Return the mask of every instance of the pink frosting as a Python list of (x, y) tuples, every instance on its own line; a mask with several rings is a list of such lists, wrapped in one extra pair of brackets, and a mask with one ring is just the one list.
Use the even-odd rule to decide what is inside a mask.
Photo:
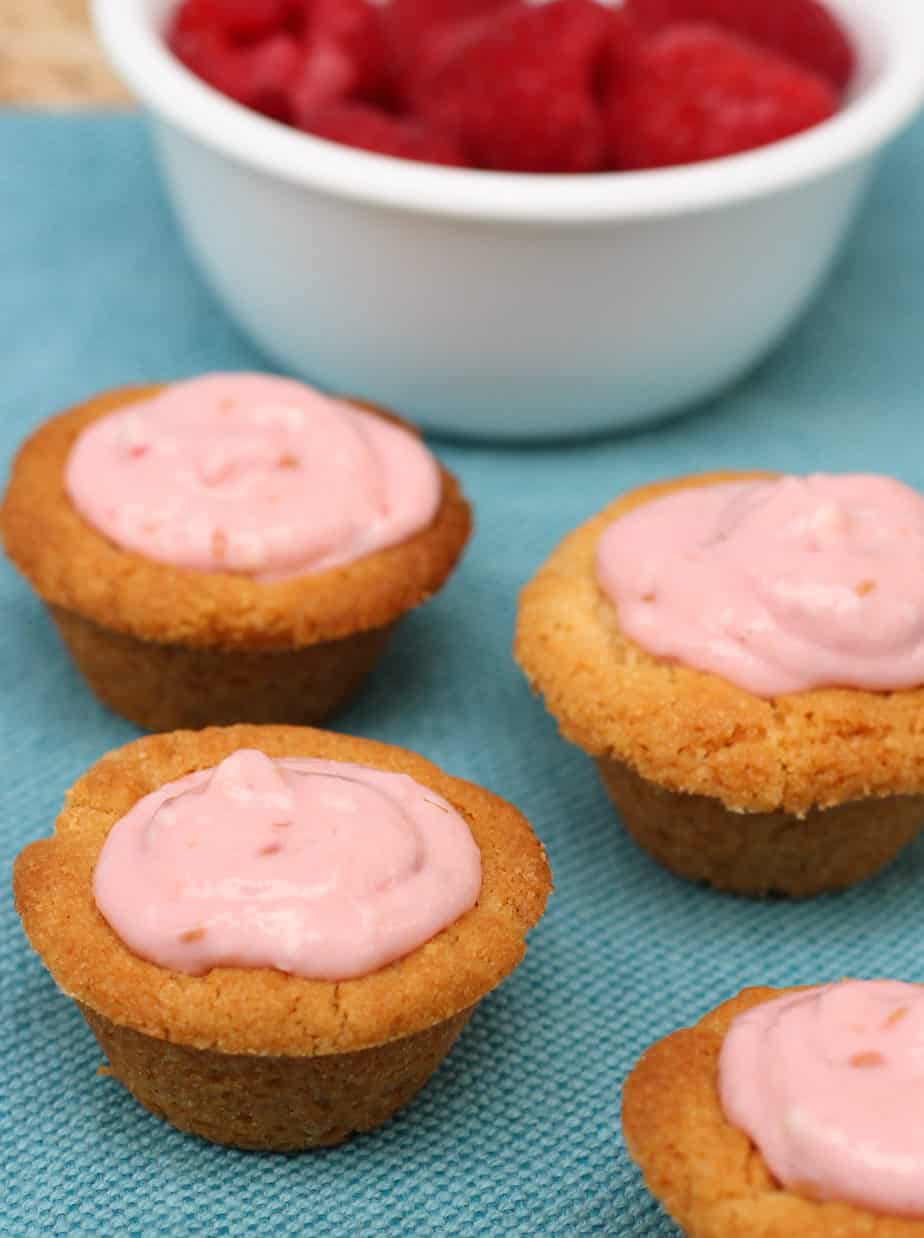
[(906, 688), (924, 683), (924, 497), (896, 480), (872, 475), (815, 476), (726, 483), (677, 491), (647, 503), (615, 521), (604, 531), (597, 548), (597, 577), (606, 596), (616, 605), (621, 629), (648, 653), (723, 677), (756, 695), (765, 697), (833, 685), (879, 690)]
[(434, 459), (413, 434), (372, 414), (330, 398), (291, 379), (254, 374), (214, 374), (171, 385), (152, 398), (125, 407), (92, 423), (79, 435), (67, 462), (65, 485), (72, 502), (86, 520), (117, 545), (158, 561), (198, 570), (243, 572), (264, 580), (321, 571), (399, 542), (431, 523), (440, 502), (441, 478)]
[(241, 749), (215, 767), (172, 782), (139, 800), (109, 833), (94, 871), (93, 890), (98, 908), (120, 938), (136, 954), (176, 971), (199, 975), (216, 966), (267, 967), (305, 977), (336, 980), (365, 975), (419, 947), (475, 904), (481, 885), (481, 855), (464, 820), (442, 797), (405, 775), (321, 759), (271, 759), (256, 750)]
[(733, 1021), (724, 1041), (719, 1060), (719, 1093), (727, 1120), (750, 1136), (773, 1175), (785, 1186), (821, 1200), (836, 1200), (895, 1215), (924, 1216), (924, 1126), (921, 1122), (921, 1098), (924, 1093), (924, 987), (888, 980), (842, 982), (779, 998), (742, 1013)]

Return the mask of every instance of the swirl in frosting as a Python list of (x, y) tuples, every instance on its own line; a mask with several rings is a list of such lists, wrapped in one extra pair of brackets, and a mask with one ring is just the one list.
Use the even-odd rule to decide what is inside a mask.
[(65, 476), (66, 493), (82, 516), (113, 543), (157, 561), (206, 572), (240, 572), (264, 581), (322, 571), (403, 541), (432, 522), (441, 500), (441, 477), (434, 458), (411, 432), (384, 418), (326, 396), (293, 380), (263, 374), (212, 374), (168, 386), (149, 399), (129, 404), (91, 423), (79, 436), (68, 458)]
[(919, 1118), (924, 1091), (924, 987), (890, 980), (841, 982), (787, 995), (756, 1006), (735, 1017), (724, 1040), (719, 1059), (719, 1092), (726, 1119), (750, 1137), (773, 1175), (783, 1186), (815, 1200), (838, 1201), (898, 1216), (924, 1216), (924, 1129)]
[(875, 690), (908, 688), (924, 682), (924, 498), (908, 486), (880, 475), (821, 475), (723, 483), (682, 489), (646, 503), (610, 524), (598, 542), (596, 568), (600, 587), (616, 608), (621, 630), (650, 654), (723, 677), (757, 696), (768, 697), (825, 686), (844, 686)]
[(176, 971), (199, 975), (215, 967), (271, 968), (305, 977), (336, 980), (365, 975), (419, 947), (475, 905), (481, 885), (481, 855), (465, 821), (443, 797), (403, 774), (314, 758), (271, 759), (257, 750), (241, 749), (214, 767), (169, 783), (139, 800), (108, 834), (95, 869), (92, 890), (100, 912), (128, 948), (144, 958)]

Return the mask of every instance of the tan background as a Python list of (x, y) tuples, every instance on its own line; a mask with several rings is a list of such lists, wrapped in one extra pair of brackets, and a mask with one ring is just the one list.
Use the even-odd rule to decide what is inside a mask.
[(0, 104), (10, 106), (64, 108), (79, 106), (99, 107), (126, 106), (130, 101), (125, 91), (110, 73), (90, 31), (87, 0), (0, 0)]

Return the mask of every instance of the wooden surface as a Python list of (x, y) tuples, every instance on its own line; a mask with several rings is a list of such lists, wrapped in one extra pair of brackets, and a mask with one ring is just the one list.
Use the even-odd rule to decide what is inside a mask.
[(88, 14), (88, 0), (0, 0), (0, 106), (55, 108), (131, 106), (131, 101), (126, 91), (110, 72), (92, 34)]

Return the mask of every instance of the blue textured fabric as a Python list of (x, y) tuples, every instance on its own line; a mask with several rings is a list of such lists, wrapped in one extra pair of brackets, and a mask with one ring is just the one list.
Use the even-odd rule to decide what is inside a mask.
[[(909, 849), (884, 875), (845, 895), (796, 904), (736, 900), (681, 883), (642, 856), (621, 832), (587, 759), (564, 743), (510, 660), (516, 592), (562, 535), (622, 489), (655, 477), (719, 466), (887, 471), (924, 489), (921, 394), (924, 311), (924, 126), (918, 125), (891, 151), (846, 253), (823, 296), (774, 358), (721, 400), (690, 417), (605, 442), (537, 449), (442, 444), (437, 450), (461, 477), (477, 511), (478, 531), (460, 569), (442, 595), (406, 621), (368, 690), (338, 726), (419, 749), (453, 773), (481, 782), (520, 805), (547, 846), (558, 886), (521, 969), (481, 1006), (447, 1062), (418, 1100), (386, 1128), (320, 1155), (262, 1156), (219, 1149), (182, 1135), (147, 1115), (116, 1082), (95, 1074), (102, 1056), (74, 1007), (60, 995), (21, 934), (8, 889), (9, 865), (24, 842), (49, 832), (66, 787), (100, 754), (137, 733), (96, 703), (80, 683), (39, 604), (6, 563), (0, 565), (0, 993), (0, 1231), (6, 1234), (337, 1235), (668, 1235), (677, 1232), (647, 1195), (620, 1142), (619, 1103), (622, 1080), (642, 1047), (750, 983), (782, 984), (884, 974), (924, 982), (924, 960), (915, 933), (924, 865), (924, 843)], [(9, 115), (0, 119), (0, 457), (4, 465), (23, 435), (54, 410), (110, 385), (262, 364), (198, 279), (173, 228), (140, 123), (132, 118), (51, 119)]]

